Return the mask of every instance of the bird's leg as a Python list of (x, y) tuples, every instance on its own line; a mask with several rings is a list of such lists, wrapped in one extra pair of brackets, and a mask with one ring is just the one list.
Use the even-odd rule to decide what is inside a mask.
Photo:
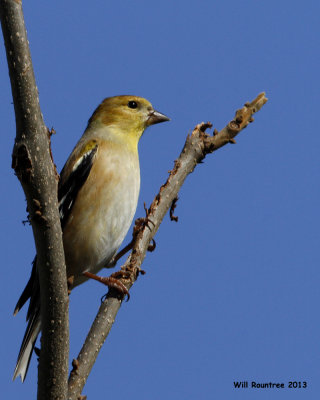
[[(98, 280), (97, 281), (104, 284), (110, 288), (116, 289), (119, 292), (124, 296), (127, 295), (127, 301), (129, 300), (130, 296), (129, 292), (125, 285), (121, 282), (121, 278), (129, 279), (131, 275), (130, 273), (123, 270), (115, 272), (108, 277), (101, 277), (96, 275), (89, 272), (84, 272), (83, 275), (90, 279)], [(139, 218), (135, 221), (135, 224), (133, 230), (133, 237), (130, 243), (127, 244), (122, 250), (118, 252), (108, 264), (108, 267), (115, 266), (118, 260), (125, 254), (131, 250), (134, 246), (138, 234), (144, 227), (148, 227), (151, 231), (149, 224), (155, 225), (152, 220), (149, 219), (149, 211), (146, 207), (146, 205), (144, 202), (144, 207), (146, 215), (145, 217)], [(156, 244), (153, 238), (152, 240), (152, 244), (148, 246), (148, 251), (154, 251)], [(139, 268), (136, 274), (145, 274), (145, 272)]]
[[(153, 221), (149, 219), (150, 209), (147, 209), (146, 204), (144, 201), (144, 208), (146, 215), (144, 218), (141, 218), (136, 221), (137, 229), (139, 230), (145, 226), (147, 226), (151, 232), (151, 229), (148, 224), (151, 223), (154, 227), (155, 225)], [(141, 224), (139, 227), (139, 223)]]
[[(115, 266), (118, 260), (124, 255), (132, 249), (135, 241), (135, 236), (123, 249), (116, 254), (111, 263), (113, 267), (114, 266)], [(110, 267), (110, 263), (109, 262), (108, 267)]]
[(119, 271), (112, 274), (108, 277), (101, 277), (87, 271), (83, 273), (83, 275), (90, 279), (93, 279), (107, 286), (111, 289), (115, 289), (121, 294), (124, 296), (127, 296), (127, 301), (129, 300), (130, 296), (129, 292), (125, 285), (119, 280), (119, 278), (128, 277), (127, 273), (123, 271)]

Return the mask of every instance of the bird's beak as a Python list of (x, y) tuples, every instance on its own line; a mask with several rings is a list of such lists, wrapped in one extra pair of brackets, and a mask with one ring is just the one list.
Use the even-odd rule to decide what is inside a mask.
[(159, 123), (171, 120), (167, 116), (155, 110), (152, 110), (149, 115), (147, 122), (147, 126), (148, 126)]

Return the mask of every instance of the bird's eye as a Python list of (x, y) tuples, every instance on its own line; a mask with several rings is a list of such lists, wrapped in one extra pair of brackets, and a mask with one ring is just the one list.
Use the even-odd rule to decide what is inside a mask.
[(128, 103), (128, 107), (134, 109), (138, 107), (138, 106), (137, 102), (133, 101), (129, 101)]

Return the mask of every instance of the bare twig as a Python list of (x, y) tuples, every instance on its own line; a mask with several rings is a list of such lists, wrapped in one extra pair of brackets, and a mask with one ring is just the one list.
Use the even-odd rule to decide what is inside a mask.
[(65, 266), (60, 222), (57, 203), (57, 178), (50, 154), (50, 141), (48, 132), (42, 117), (25, 27), (21, 0), (0, 0), (0, 17), (5, 44), (14, 103), (16, 122), (16, 138), (12, 158), (12, 166), (21, 183), (27, 199), (29, 216), (32, 226), (36, 244), (41, 290), (41, 313), (42, 341), (39, 370), (38, 399), (58, 399), (65, 400), (67, 396), (68, 358), (69, 335), (68, 322), (68, 301)]
[[(253, 120), (252, 116), (267, 102), (266, 94), (262, 93), (250, 103), (246, 103), (243, 108), (237, 111), (234, 119), (224, 128), (220, 132), (214, 131), (213, 136), (206, 133), (206, 129), (211, 128), (211, 123), (202, 123), (197, 125), (190, 136), (188, 136), (184, 147), (174, 166), (166, 182), (161, 188), (147, 212), (147, 220), (151, 223), (142, 224), (136, 234), (132, 251), (121, 270), (129, 274), (129, 278), (121, 280), (129, 290), (141, 272), (140, 267), (148, 250), (149, 244), (159, 227), (162, 220), (167, 212), (172, 206), (185, 179), (204, 158), (208, 154), (218, 149), (228, 143), (235, 143), (234, 137)], [(98, 354), (106, 338), (110, 331), (122, 301), (111, 289), (100, 307), (94, 322), (89, 332), (85, 342), (78, 356), (77, 371), (69, 376), (69, 400), (76, 400), (80, 394)]]

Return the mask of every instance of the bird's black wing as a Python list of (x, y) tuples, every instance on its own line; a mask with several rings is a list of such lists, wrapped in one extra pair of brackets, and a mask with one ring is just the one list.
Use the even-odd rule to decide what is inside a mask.
[[(96, 154), (98, 148), (98, 144), (93, 141), (86, 146), (86, 150), (75, 164), (71, 172), (66, 180), (60, 181), (58, 189), (59, 210), (62, 229), (63, 229), (67, 221), (79, 191), (88, 177), (92, 167), (94, 155)], [(64, 168), (61, 173), (62, 177), (64, 173)]]

